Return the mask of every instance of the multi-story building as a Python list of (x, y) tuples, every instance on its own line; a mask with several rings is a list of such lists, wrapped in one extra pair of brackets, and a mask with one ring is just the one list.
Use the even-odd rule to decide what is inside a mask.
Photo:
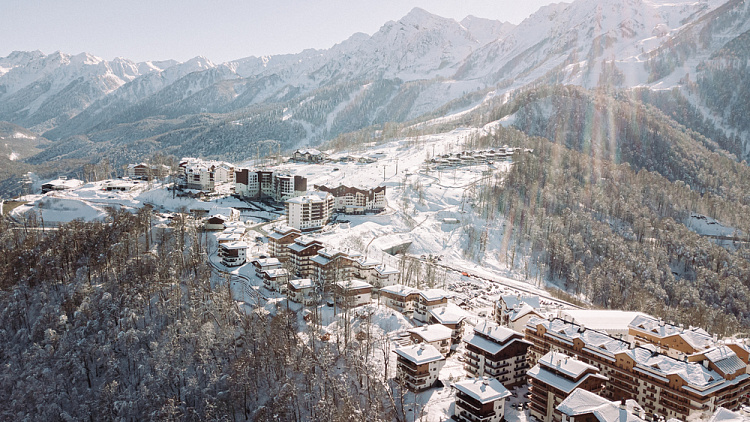
[(557, 406), (557, 410), (561, 416), (562, 422), (646, 422), (645, 413), (636, 401), (632, 400), (628, 400), (610, 401), (596, 394), (581, 388), (577, 388), (564, 400)]
[(249, 198), (262, 200), (269, 199), (279, 202), (298, 196), (304, 195), (307, 190), (307, 180), (305, 177), (264, 170), (252, 170), (245, 168), (234, 171), (234, 193), (244, 198)]
[(313, 276), (313, 268), (311, 259), (324, 247), (321, 242), (308, 236), (300, 236), (292, 243), (287, 246), (287, 255), (290, 259), (286, 262), (292, 273), (301, 277), (309, 278)]
[(127, 176), (132, 179), (141, 179), (145, 180), (156, 179), (160, 179), (168, 176), (170, 172), (170, 168), (165, 165), (150, 165), (146, 163), (139, 163), (137, 164), (129, 164), (127, 168)]
[(452, 331), (451, 329), (440, 324), (431, 324), (418, 327), (407, 330), (413, 342), (418, 343), (426, 343), (435, 347), (445, 356), (449, 355), (452, 343)]
[(463, 332), (465, 316), (464, 314), (459, 312), (460, 308), (458, 310), (454, 309), (450, 309), (447, 307), (442, 307), (440, 308), (429, 310), (430, 316), (430, 324), (441, 324), (451, 329), (452, 331), (452, 345), (458, 345), (461, 341)]
[(428, 289), (419, 292), (416, 305), (414, 310), (413, 317), (416, 320), (424, 323), (428, 323), (430, 318), (430, 311), (437, 308), (446, 307), (448, 300), (448, 296), (446, 292), (440, 289)]
[(407, 316), (411, 315), (414, 312), (415, 306), (418, 300), (419, 290), (403, 285), (391, 285), (380, 289), (379, 294), (380, 299), (384, 305), (393, 309)]
[(632, 320), (628, 326), (628, 340), (637, 346), (648, 344), (656, 346), (659, 352), (680, 359), (685, 356), (700, 352), (711, 348), (716, 342), (710, 334), (701, 328), (689, 326), (686, 330), (682, 325), (678, 326), (647, 315), (639, 315)]
[(345, 252), (332, 248), (324, 248), (319, 250), (317, 255), (311, 258), (312, 268), (312, 277), (320, 286), (327, 286), (332, 283), (345, 280), (350, 278), (352, 274), (352, 262)]
[(326, 154), (316, 149), (308, 148), (296, 150), (292, 155), (291, 159), (295, 161), (305, 162), (312, 163), (319, 163), (323, 161), (327, 158)]
[[(602, 396), (611, 399), (634, 399), (650, 414), (656, 414), (669, 418), (685, 419), (694, 414), (705, 411), (713, 411), (720, 406), (734, 410), (747, 400), (746, 396), (750, 391), (750, 376), (747, 372), (747, 354), (738, 354), (728, 345), (716, 355), (701, 352), (692, 359), (701, 361), (690, 361), (687, 357), (679, 359), (660, 353), (654, 345), (635, 346), (626, 341), (555, 317), (551, 320), (533, 319), (527, 324), (526, 339), (532, 343), (528, 355), (529, 361), (533, 364), (543, 355), (551, 351), (560, 351), (599, 368), (602, 374), (608, 378)], [(712, 359), (716, 368), (720, 365), (725, 369), (724, 375), (712, 368)]]
[(322, 192), (330, 193), (334, 198), (334, 210), (347, 214), (363, 214), (367, 212), (379, 212), (384, 210), (386, 206), (385, 191), (385, 186), (381, 186), (367, 190), (341, 185), (335, 188), (330, 188), (323, 185), (315, 185), (314, 188)]
[(183, 170), (187, 188), (205, 191), (214, 191), (216, 183), (223, 183), (232, 182), (234, 177), (233, 165), (227, 163), (214, 161), (206, 161), (195, 158), (183, 158), (178, 166)]
[(494, 311), (495, 321), (500, 325), (508, 327), (517, 331), (523, 331), (528, 320), (534, 317), (543, 317), (541, 310), (541, 301), (539, 296), (524, 296), (520, 295), (502, 295), (496, 303)]
[(231, 267), (243, 265), (246, 261), (247, 243), (240, 241), (233, 242), (228, 242), (219, 244), (218, 255), (225, 266)]
[(264, 271), (263, 275), (263, 279), (264, 285), (268, 290), (281, 292), (282, 293), (286, 293), (289, 279), (288, 271), (284, 268), (278, 268), (276, 269), (271, 269)]
[(505, 405), (505, 399), (513, 394), (505, 388), (502, 383), (493, 378), (482, 378), (467, 379), (463, 381), (457, 382), (452, 385), (456, 392), (454, 414), (452, 418), (460, 422), (500, 422), (504, 421)]
[(288, 250), (287, 246), (293, 243), (301, 234), (300, 230), (289, 226), (284, 225), (282, 226), (275, 226), (270, 234), (268, 234), (268, 249), (269, 255), (277, 258), (283, 263), (289, 260)]
[(490, 322), (485, 321), (474, 327), (473, 333), (464, 340), (466, 348), (465, 355), (465, 370), (474, 377), (487, 376), (495, 378), (505, 385), (510, 387), (523, 384), (526, 380), (526, 371), (528, 367), (526, 360), (527, 350), (531, 344), (525, 340), (523, 334)]
[(287, 294), (289, 300), (306, 305), (314, 305), (317, 301), (317, 295), (315, 291), (315, 286), (313, 281), (307, 277), (303, 279), (292, 279), (288, 281)]
[(557, 311), (557, 317), (567, 321), (582, 325), (590, 329), (604, 332), (612, 336), (624, 339), (628, 339), (629, 325), (635, 317), (646, 315), (640, 312), (632, 311), (589, 309), (561, 309)]
[(390, 286), (398, 283), (399, 281), (400, 273), (397, 269), (389, 267), (385, 264), (381, 264), (374, 267), (370, 272), (369, 277), (372, 281), (373, 285), (380, 287)]
[(255, 269), (256, 278), (257, 277), (262, 279), (264, 276), (264, 272), (271, 270), (283, 268), (281, 262), (277, 258), (271, 257), (269, 258), (254, 258), (251, 262)]
[(397, 355), (397, 372), (396, 379), (404, 383), (405, 386), (412, 391), (419, 392), (432, 387), (438, 379), (439, 373), (445, 363), (445, 357), (433, 346), (423, 343), (409, 346), (399, 347), (394, 351)]
[(338, 304), (345, 307), (352, 308), (368, 304), (371, 302), (372, 287), (369, 283), (359, 280), (353, 279), (355, 280), (347, 280), (336, 282), (336, 300)]
[(606, 377), (600, 374), (597, 367), (587, 364), (565, 354), (554, 352), (549, 352), (539, 359), (537, 364), (528, 371), (528, 377), (530, 385), (530, 414), (542, 422), (562, 421), (562, 414), (555, 408), (577, 388), (583, 389), (596, 393), (602, 390)]
[(319, 229), (326, 225), (330, 221), (333, 211), (333, 197), (326, 193), (312, 192), (305, 195), (296, 197), (286, 200), (287, 224), (302, 231), (307, 231)]

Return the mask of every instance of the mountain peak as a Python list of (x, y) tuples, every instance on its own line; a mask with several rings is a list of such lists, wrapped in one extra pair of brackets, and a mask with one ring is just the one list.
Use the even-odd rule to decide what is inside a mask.
[(414, 7), (410, 12), (398, 21), (400, 23), (406, 25), (427, 25), (430, 23), (437, 22), (454, 21), (451, 19), (442, 17), (431, 13), (423, 9), (418, 7)]

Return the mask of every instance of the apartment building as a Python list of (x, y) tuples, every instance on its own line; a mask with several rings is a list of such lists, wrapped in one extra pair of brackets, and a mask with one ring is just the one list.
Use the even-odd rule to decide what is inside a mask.
[(484, 377), (480, 378), (469, 379), (455, 383), (451, 386), (456, 390), (456, 394), (453, 419), (459, 422), (500, 422), (504, 421), (505, 407), (505, 399), (513, 394), (505, 388), (502, 383), (493, 378)]
[(451, 329), (452, 333), (451, 339), (452, 345), (457, 345), (461, 342), (463, 334), (465, 315), (460, 308), (456, 309), (450, 308), (448, 306), (430, 310), (430, 324), (441, 324)]
[(296, 197), (286, 200), (287, 224), (302, 231), (307, 231), (320, 229), (330, 221), (333, 211), (333, 197), (327, 193), (312, 192), (305, 195)]
[(490, 322), (484, 321), (475, 326), (472, 334), (468, 335), (464, 341), (466, 349), (465, 354), (465, 370), (474, 377), (488, 376), (497, 379), (505, 385), (509, 387), (520, 385), (526, 382), (526, 371), (528, 367), (526, 360), (527, 349), (532, 345), (525, 340), (523, 334)]
[(611, 401), (596, 394), (581, 388), (577, 388), (564, 400), (557, 406), (557, 410), (560, 414), (562, 418), (562, 422), (646, 422), (646, 416), (644, 411), (636, 401), (632, 400), (625, 400)]
[(648, 344), (656, 346), (659, 352), (678, 359), (696, 353), (709, 349), (717, 342), (708, 332), (700, 328), (690, 326), (686, 328), (666, 322), (662, 319), (640, 314), (632, 320), (628, 326), (628, 340), (638, 346)]
[(234, 176), (234, 192), (241, 197), (263, 200), (264, 199), (270, 199), (274, 201), (281, 202), (291, 198), (304, 195), (307, 191), (307, 179), (301, 176), (264, 170), (254, 170), (243, 168), (235, 171)]
[(526, 323), (533, 317), (543, 317), (541, 301), (539, 296), (530, 295), (526, 296), (518, 295), (502, 295), (496, 303), (494, 311), (495, 317), (497, 324), (522, 332), (525, 328)]
[(314, 273), (311, 259), (318, 254), (319, 251), (324, 248), (323, 244), (319, 241), (308, 236), (299, 236), (293, 242), (287, 246), (287, 255), (289, 258), (287, 263), (292, 273), (307, 278), (311, 278)]
[(607, 378), (599, 373), (599, 369), (595, 366), (585, 363), (565, 354), (556, 352), (549, 352), (539, 359), (536, 365), (529, 370), (527, 375), (530, 385), (530, 415), (542, 422), (559, 422), (563, 419), (561, 413), (556, 409), (576, 388), (582, 389), (596, 393), (602, 390)]
[(330, 193), (334, 198), (334, 210), (347, 214), (363, 214), (367, 212), (379, 212), (384, 210), (387, 204), (385, 196), (386, 190), (385, 185), (370, 189), (362, 189), (341, 185), (335, 188), (331, 188), (324, 185), (315, 185), (314, 188), (322, 192)]
[(407, 330), (413, 342), (418, 343), (424, 343), (429, 344), (437, 348), (443, 356), (447, 356), (450, 351), (452, 343), (452, 331), (451, 329), (440, 324), (431, 324), (418, 327)]
[(409, 346), (395, 348), (397, 349), (393, 352), (397, 354), (397, 372), (396, 379), (402, 382), (410, 390), (416, 392), (422, 391), (432, 387), (438, 379), (439, 373), (445, 363), (445, 357), (441, 354), (437, 348), (428, 344), (422, 343)]
[(219, 244), (218, 253), (222, 264), (229, 267), (239, 266), (245, 264), (246, 260), (247, 247), (247, 243), (240, 241), (233, 242), (228, 242)]
[[(747, 402), (747, 395), (750, 391), (750, 376), (747, 372), (747, 354), (735, 352), (729, 344), (715, 355), (706, 351), (694, 356), (691, 361), (689, 355), (679, 359), (659, 352), (657, 347), (649, 344), (641, 346), (632, 345), (627, 341), (558, 318), (547, 320), (533, 318), (527, 325), (526, 339), (532, 343), (528, 353), (529, 362), (534, 365), (539, 358), (550, 351), (558, 351), (575, 357), (582, 362), (595, 366), (608, 378), (602, 396), (611, 399), (634, 399), (649, 413), (683, 420), (692, 415), (705, 411), (713, 411), (722, 406), (732, 410)], [(717, 371), (718, 365), (722, 365), (723, 371)], [(745, 365), (738, 365), (739, 360)]]
[(270, 256), (275, 257), (283, 263), (289, 260), (288, 250), (287, 246), (292, 244), (301, 234), (300, 230), (289, 226), (284, 225), (282, 226), (275, 226), (268, 235), (268, 251)]
[(317, 298), (315, 290), (315, 286), (312, 280), (308, 278), (302, 279), (292, 279), (288, 281), (287, 290), (287, 296), (289, 300), (308, 306), (309, 305), (313, 305), (317, 302)]
[(283, 293), (287, 293), (287, 287), (289, 279), (289, 275), (288, 271), (284, 268), (279, 268), (275, 269), (270, 269), (263, 272), (263, 279), (264, 285), (268, 290), (275, 291)]
[(402, 285), (397, 284), (381, 288), (379, 294), (382, 304), (395, 310), (407, 316), (409, 316), (413, 314), (419, 295), (419, 290), (417, 289)]
[(448, 301), (448, 294), (444, 291), (440, 289), (427, 289), (419, 292), (414, 310), (413, 317), (414, 319), (423, 323), (428, 323), (430, 319), (430, 310), (437, 309), (446, 306)]
[(343, 280), (345, 281), (340, 281), (335, 284), (336, 295), (335, 295), (337, 303), (341, 306), (352, 308), (369, 304), (371, 303), (372, 285), (366, 282), (359, 280)]

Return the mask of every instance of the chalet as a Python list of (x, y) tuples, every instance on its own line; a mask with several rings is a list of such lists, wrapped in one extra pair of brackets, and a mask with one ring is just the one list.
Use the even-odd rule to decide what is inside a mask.
[(379, 296), (384, 305), (393, 309), (407, 316), (411, 315), (414, 311), (416, 303), (418, 302), (419, 290), (403, 285), (391, 285), (380, 289)]
[(222, 230), (222, 231), (226, 228), (225, 224), (229, 221), (229, 217), (222, 215), (219, 214), (209, 217), (204, 220), (204, 229), (207, 230)]
[(432, 324), (410, 329), (407, 331), (414, 343), (425, 343), (433, 346), (438, 349), (443, 356), (447, 356), (451, 350), (452, 334), (453, 334), (451, 329), (441, 324)]
[(459, 422), (501, 422), (505, 420), (504, 416), (505, 410), (505, 401), (512, 393), (505, 388), (497, 379), (483, 377), (470, 379), (454, 383), (452, 386), (456, 391), (454, 414), (452, 418)]
[(233, 242), (241, 240), (242, 236), (239, 234), (231, 232), (227, 233), (228, 232), (223, 232), (218, 235), (217, 236), (217, 240), (219, 244), (224, 243)]
[(477, 325), (471, 334), (464, 340), (465, 346), (465, 368), (468, 373), (475, 377), (486, 376), (496, 378), (506, 386), (517, 386), (526, 382), (526, 371), (528, 367), (526, 360), (527, 350), (531, 344), (523, 338), (523, 334), (487, 321)]
[(393, 268), (389, 267), (385, 265), (377, 265), (374, 269), (370, 274), (370, 278), (375, 286), (382, 287), (394, 285), (398, 283), (400, 275), (399, 271)]
[(302, 231), (307, 231), (320, 229), (328, 223), (332, 216), (334, 199), (329, 193), (311, 192), (305, 195), (289, 199), (285, 201), (287, 218), (287, 224)]
[(438, 349), (431, 345), (422, 343), (415, 345), (399, 347), (394, 351), (397, 355), (397, 372), (396, 379), (402, 382), (410, 390), (416, 392), (422, 391), (432, 387), (437, 382), (439, 373), (445, 363), (445, 357), (440, 353)]
[(535, 366), (528, 371), (528, 376), (531, 386), (530, 415), (543, 422), (561, 421), (561, 413), (555, 409), (577, 388), (596, 393), (602, 390), (606, 377), (600, 374), (598, 368), (561, 353), (549, 352), (539, 360)]
[(420, 291), (418, 296), (416, 305), (414, 311), (413, 318), (418, 321), (425, 323), (429, 321), (430, 316), (429, 312), (434, 309), (445, 307), (448, 301), (448, 296), (445, 291), (438, 289), (427, 289), (429, 290)]
[(318, 251), (318, 254), (310, 259), (312, 266), (312, 272), (311, 276), (320, 286), (325, 286), (351, 277), (352, 262), (345, 252), (331, 248), (323, 248)]
[(634, 400), (627, 400), (611, 401), (587, 390), (582, 388), (576, 388), (568, 397), (559, 404), (556, 409), (561, 416), (561, 422), (643, 422), (647, 421), (645, 413), (638, 403)]
[(263, 271), (263, 279), (264, 285), (268, 290), (281, 292), (282, 293), (286, 293), (289, 279), (289, 275), (287, 270), (283, 268), (277, 268)]
[(367, 190), (341, 185), (335, 188), (331, 188), (324, 185), (315, 185), (314, 188), (322, 192), (326, 192), (330, 194), (334, 197), (334, 210), (347, 214), (363, 214), (367, 212), (379, 212), (384, 210), (386, 206), (385, 191), (385, 186), (381, 186)]
[(257, 277), (262, 279), (264, 275), (264, 272), (271, 270), (278, 269), (282, 268), (281, 262), (276, 258), (257, 258), (252, 260), (251, 262), (255, 269), (255, 273)]
[(524, 296), (520, 295), (507, 295), (501, 296), (497, 302), (494, 310), (495, 316), (495, 321), (500, 325), (508, 327), (517, 331), (523, 331), (528, 320), (534, 317), (543, 318), (541, 306), (541, 301), (539, 296)]
[(270, 234), (268, 234), (268, 251), (270, 255), (279, 259), (283, 263), (289, 260), (288, 249), (286, 248), (296, 240), (301, 234), (300, 230), (289, 226), (284, 225), (282, 226), (275, 226)]
[(328, 155), (316, 149), (307, 148), (309, 149), (299, 149), (295, 151), (292, 155), (291, 159), (295, 161), (311, 163), (319, 163), (325, 161)]
[(451, 329), (452, 331), (452, 345), (456, 346), (461, 342), (464, 325), (465, 316), (460, 308), (454, 305), (458, 309), (443, 307), (429, 310), (431, 324), (441, 324)]
[(292, 243), (287, 246), (287, 254), (289, 258), (288, 263), (293, 274), (308, 278), (313, 276), (313, 268), (311, 259), (324, 247), (321, 242), (308, 236), (300, 236)]
[(317, 301), (317, 297), (314, 284), (312, 280), (308, 278), (302, 279), (292, 279), (288, 281), (287, 293), (289, 300), (306, 305), (314, 305)]
[(243, 265), (246, 261), (247, 243), (239, 241), (219, 244), (218, 255), (221, 259), (222, 264), (226, 266), (231, 267)]
[(54, 191), (58, 191), (69, 190), (77, 188), (83, 185), (83, 181), (76, 179), (69, 179), (63, 176), (57, 179), (50, 181), (41, 185), (42, 193)]
[(339, 305), (351, 308), (369, 304), (371, 301), (372, 287), (369, 283), (359, 280), (337, 281), (335, 290), (336, 292), (336, 300)]

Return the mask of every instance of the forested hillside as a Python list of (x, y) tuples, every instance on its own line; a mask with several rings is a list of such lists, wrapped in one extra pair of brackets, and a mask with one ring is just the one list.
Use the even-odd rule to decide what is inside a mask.
[(280, 308), (276, 313), (258, 311), (246, 315), (230, 297), (226, 284), (217, 284), (206, 259), (206, 241), (186, 219), (178, 219), (169, 229), (151, 229), (149, 207), (135, 214), (112, 211), (107, 222), (87, 223), (77, 221), (43, 232), (32, 214), (19, 226), (11, 226), (9, 220), (0, 219), (0, 347), (3, 369), (0, 379), (0, 397), (5, 404), (0, 411), (2, 420), (257, 420), (261, 421), (292, 420), (348, 421), (363, 418), (374, 421), (394, 420), (393, 405), (381, 375), (368, 372), (363, 350), (369, 338), (350, 342), (348, 347), (337, 348), (335, 342), (321, 342), (316, 335), (298, 336), (297, 315)]
[(491, 220), (501, 216), (507, 220), (511, 239), (503, 257), (513, 268), (531, 264), (541, 269), (546, 279), (600, 307), (643, 311), (689, 325), (698, 325), (724, 335), (747, 330), (750, 324), (750, 248), (719, 247), (715, 242), (688, 229), (685, 224), (692, 213), (701, 213), (732, 225), (743, 233), (750, 233), (750, 207), (736, 199), (700, 193), (680, 181), (673, 182), (653, 171), (639, 170), (628, 164), (616, 164), (589, 151), (582, 153), (538, 137), (529, 137), (515, 130), (500, 127), (490, 136), (472, 140), (469, 146), (480, 148), (504, 143), (533, 149), (533, 153), (516, 154), (510, 174), (501, 174), (478, 190), (474, 199), (475, 207), (483, 217)]

